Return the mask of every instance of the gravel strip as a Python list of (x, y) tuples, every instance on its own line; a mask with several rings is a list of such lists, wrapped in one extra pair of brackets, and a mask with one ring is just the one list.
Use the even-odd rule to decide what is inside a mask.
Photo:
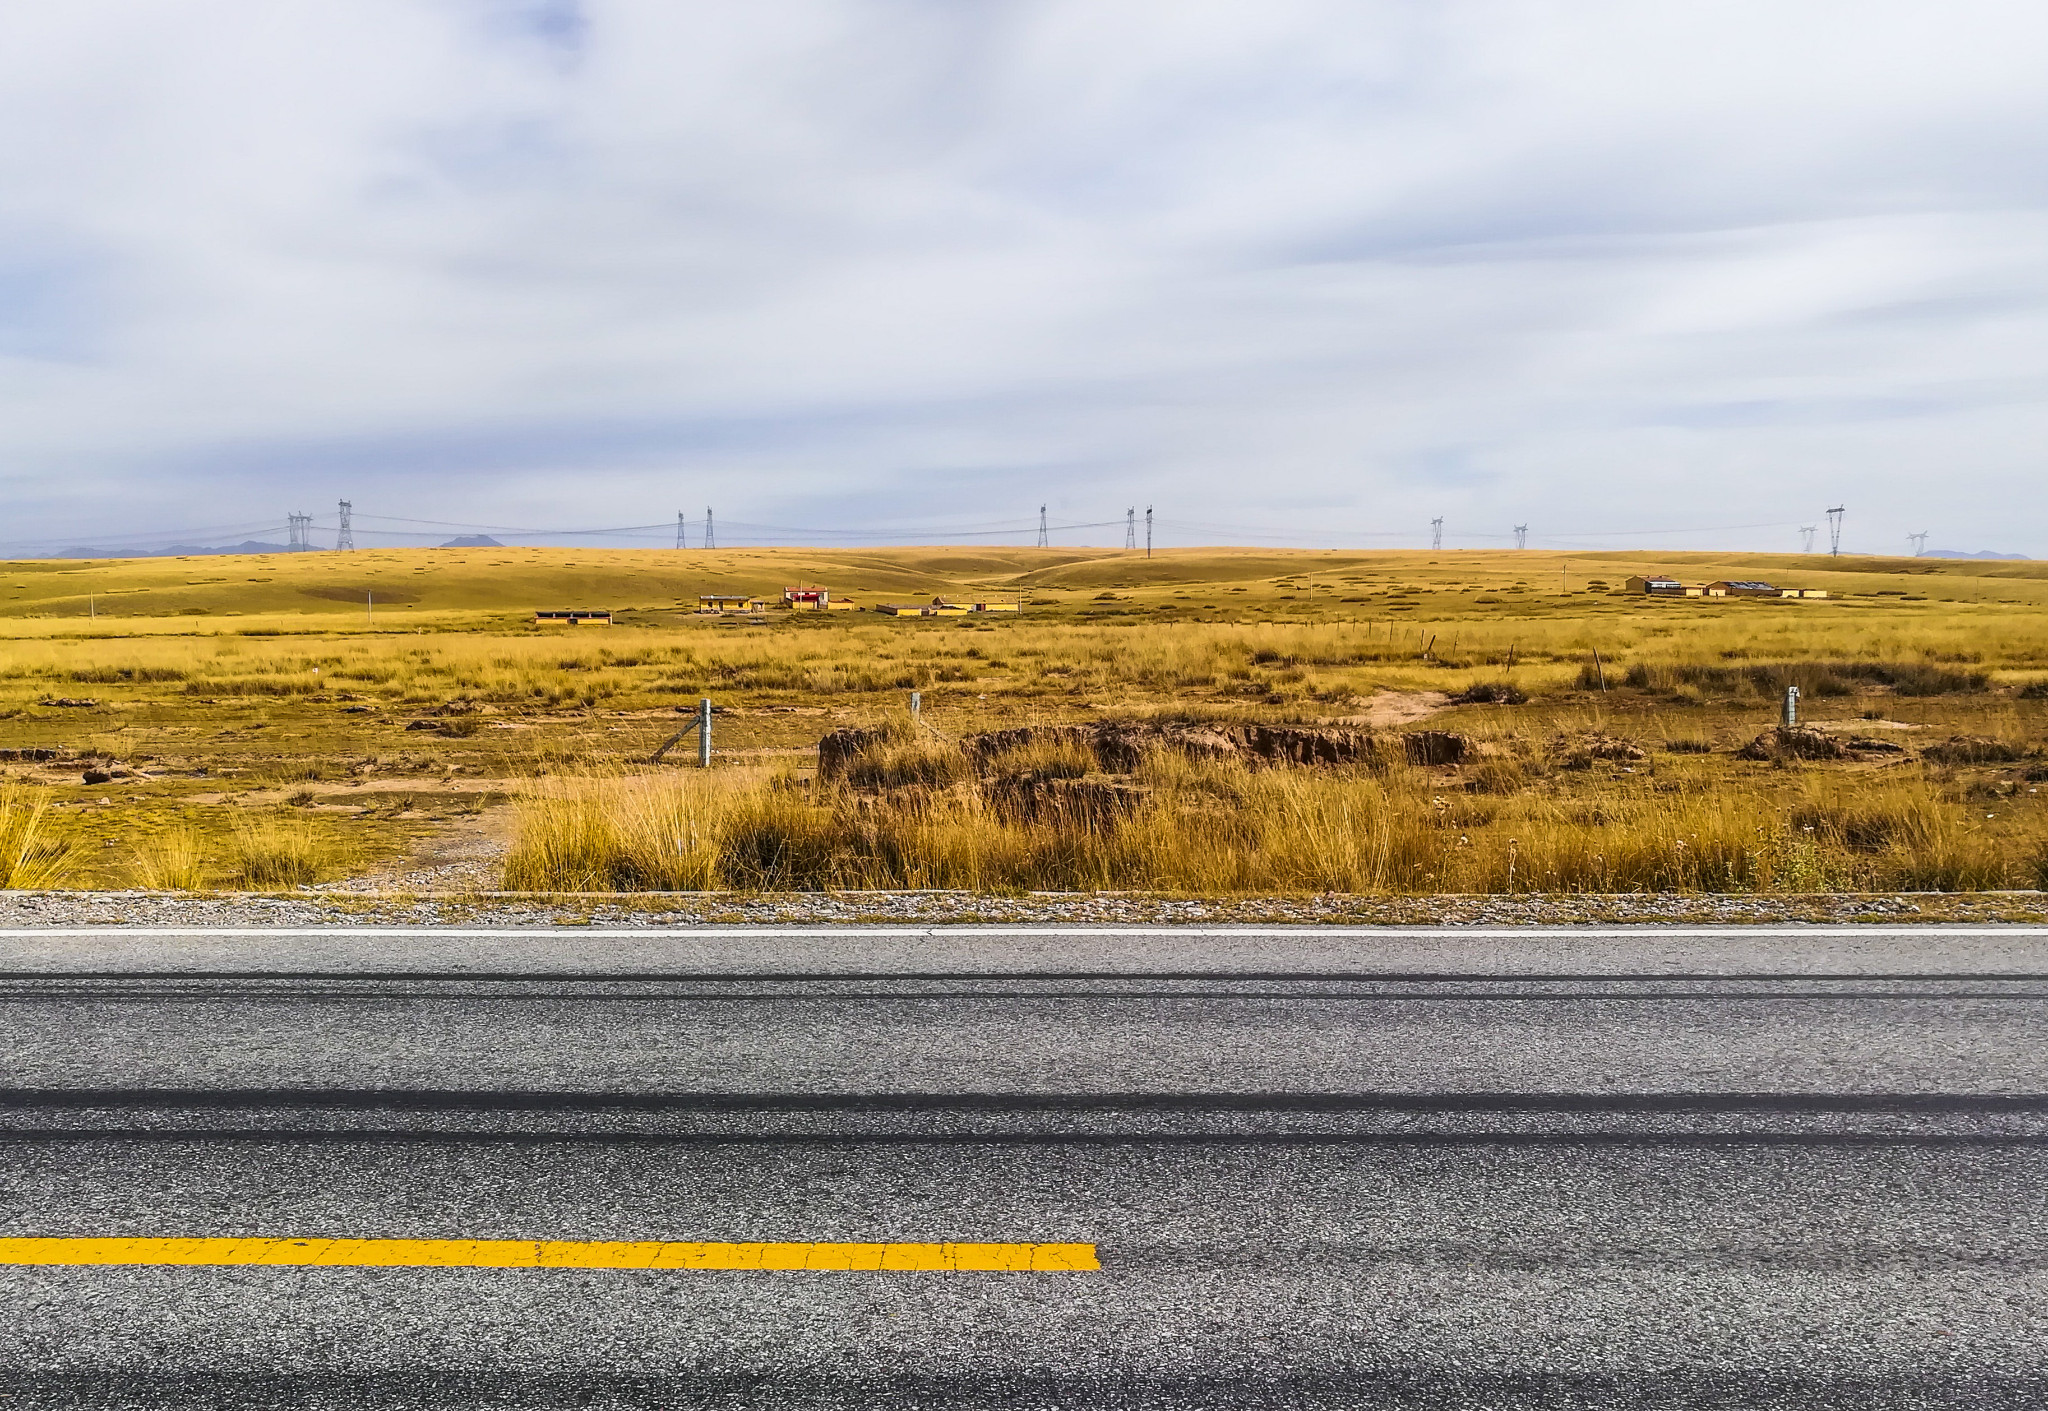
[(129, 926), (268, 927), (314, 925), (493, 925), (510, 927), (573, 924), (667, 927), (713, 924), (1154, 924), (1466, 926), (1606, 924), (2048, 923), (2048, 894), (2033, 892), (1942, 894), (1523, 896), (1370, 897), (1335, 895), (1280, 898), (1189, 899), (1128, 894), (1033, 894), (1014, 896), (944, 892), (877, 892), (797, 894), (508, 894), (330, 893), (311, 890), (282, 895), (62, 891), (0, 893), (0, 927)]

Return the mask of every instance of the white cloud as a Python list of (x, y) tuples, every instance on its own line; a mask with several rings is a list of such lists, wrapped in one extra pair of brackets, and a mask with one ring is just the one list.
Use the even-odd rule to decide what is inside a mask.
[[(282, 516), (348, 495), (361, 511), (475, 523), (648, 523), (711, 498), (732, 521), (856, 527), (1028, 518), (1042, 499), (1089, 521), (1150, 501), (1177, 524), (1237, 524), (1312, 541), (1340, 532), (1504, 534), (1514, 521), (1558, 542), (1663, 526), (1810, 522), (1826, 502), (1852, 503), (1851, 543), (1891, 550), (1922, 526), (1943, 543), (2048, 553), (2048, 516), (2031, 489), (2048, 385), (2048, 99), (2035, 74), (2048, 19), (2009, 4), (1915, 4), (793, 3), (764, 7), (630, 0), (569, 3), (77, 0), (20, 14), (0, 59), (0, 480), (11, 540), (92, 538)], [(1787, 547), (1790, 534), (1763, 530), (1709, 540)]]

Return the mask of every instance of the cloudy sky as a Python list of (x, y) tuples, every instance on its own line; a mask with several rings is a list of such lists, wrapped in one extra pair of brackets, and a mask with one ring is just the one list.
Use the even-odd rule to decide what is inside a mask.
[[(715, 506), (724, 542), (904, 542), (1035, 524), (1095, 524), (1156, 505), (1162, 541), (1417, 546), (1442, 515), (1448, 544), (1492, 545), (1526, 522), (1532, 546), (1797, 548), (1796, 528), (1846, 504), (1845, 548), (1898, 553), (1923, 528), (1934, 546), (2048, 554), (2048, 82), (2048, 7), (1962, 0), (1435, 3), (1155, 0), (765, 0), (72, 0), (9, 7), (0, 53), (0, 544), (26, 546), (236, 537), (353, 500), (359, 544), (416, 542), (445, 524), (556, 530), (659, 524)], [(1056, 531), (1055, 541), (1121, 541), (1121, 527)]]

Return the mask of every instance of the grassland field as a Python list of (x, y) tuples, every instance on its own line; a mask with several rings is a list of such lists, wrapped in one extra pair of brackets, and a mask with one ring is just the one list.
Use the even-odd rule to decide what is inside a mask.
[[(1895, 558), (1516, 552), (1129, 551), (1036, 549), (627, 551), (518, 548), (5, 563), (0, 585), (0, 882), (18, 886), (608, 888), (884, 886), (1137, 887), (1179, 892), (2036, 887), (2048, 873), (2048, 564)], [(881, 799), (826, 789), (806, 776), (826, 730), (903, 721), (909, 691), (923, 694), (924, 750), (978, 730), (1151, 712), (1463, 732), (1480, 746), (1460, 767), (1226, 774), (1157, 761), (1139, 773), (1144, 809), (1121, 822), (1006, 817), (949, 769)], [(1021, 598), (1020, 616), (892, 620), (869, 612), (701, 617), (698, 594), (737, 591), (776, 600), (785, 584), (816, 584), (861, 603)], [(1785, 682), (1803, 684), (1805, 718), (1840, 733), (1900, 741), (1901, 751), (1846, 761), (1743, 761), (1733, 751), (1773, 724)], [(1827, 589), (1825, 601), (1648, 600), (1616, 591), (1643, 570)], [(699, 777), (691, 746), (645, 764), (702, 695), (716, 702), (716, 768)], [(612, 627), (536, 626), (534, 609), (610, 608)], [(1452, 698), (1486, 683), (1513, 684), (1523, 704), (1456, 704)], [(1619, 739), (1641, 749), (1590, 752), (1585, 742)]]

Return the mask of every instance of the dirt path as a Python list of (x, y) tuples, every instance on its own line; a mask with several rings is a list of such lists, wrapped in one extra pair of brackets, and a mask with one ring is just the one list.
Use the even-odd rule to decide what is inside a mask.
[(418, 839), (406, 856), (389, 860), (365, 873), (316, 889), (328, 893), (377, 893), (398, 892), (471, 893), (494, 891), (500, 884), (504, 861), (516, 827), (515, 809), (503, 805), (476, 815), (447, 821), (435, 831)]

